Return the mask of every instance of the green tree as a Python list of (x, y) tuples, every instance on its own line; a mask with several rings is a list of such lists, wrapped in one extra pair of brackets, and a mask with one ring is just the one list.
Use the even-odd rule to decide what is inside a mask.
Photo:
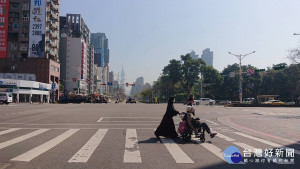
[(299, 64), (300, 62), (300, 48), (294, 48), (296, 49), (292, 49), (288, 51), (288, 53), (287, 58), (294, 64)]
[(187, 92), (187, 98), (190, 97), (191, 92), (195, 84), (195, 83), (199, 81), (199, 75), (203, 66), (205, 65), (205, 62), (201, 59), (192, 59), (190, 55), (188, 53), (187, 55), (183, 55), (181, 56), (182, 66), (182, 72), (184, 83), (185, 81), (184, 86)]
[(180, 61), (178, 61), (174, 59), (172, 59), (168, 65), (164, 67), (163, 72), (163, 76), (166, 76), (170, 82), (170, 95), (174, 95), (175, 93), (175, 87), (176, 83), (180, 81), (182, 77), (182, 72), (181, 65)]
[(211, 66), (204, 66), (203, 69), (202, 73), (203, 79), (203, 84), (207, 84), (207, 85), (203, 90), (205, 89), (205, 97), (215, 98), (213, 99), (217, 98), (215, 97), (219, 98), (221, 97), (222, 87), (221, 89), (223, 82), (223, 78), (218, 71)]
[(64, 86), (61, 84), (59, 84), (59, 88), (60, 92), (63, 92), (64, 90)]

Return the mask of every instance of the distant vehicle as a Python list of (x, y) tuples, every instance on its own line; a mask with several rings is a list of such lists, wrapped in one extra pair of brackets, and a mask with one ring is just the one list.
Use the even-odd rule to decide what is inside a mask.
[(254, 102), (255, 98), (245, 98), (244, 100), (243, 98), (243, 103), (253, 104), (252, 103)]
[(284, 105), (284, 102), (283, 102), (279, 100), (269, 100), (265, 102), (262, 102), (262, 104), (269, 105)]
[(211, 106), (215, 104), (216, 102), (216, 101), (209, 98), (199, 98), (201, 99), (194, 100), (194, 104), (197, 105), (210, 105)]
[(3, 103), (7, 104), (12, 103), (13, 99), (12, 97), (12, 93), (4, 92), (0, 92), (0, 105), (5, 104)]
[(136, 101), (135, 98), (130, 98), (126, 101), (126, 105), (128, 103), (135, 103), (136, 105)]
[(227, 100), (221, 100), (219, 103), (224, 105), (229, 104), (231, 104), (231, 101)]

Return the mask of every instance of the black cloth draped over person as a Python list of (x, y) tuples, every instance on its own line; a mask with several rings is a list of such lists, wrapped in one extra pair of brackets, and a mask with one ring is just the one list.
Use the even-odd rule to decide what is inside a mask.
[(173, 104), (174, 100), (174, 97), (170, 97), (168, 103), (166, 112), (159, 126), (158, 127), (155, 132), (156, 137), (161, 136), (163, 136), (167, 138), (174, 138), (178, 137), (178, 133), (176, 131), (173, 119), (173, 117), (179, 114), (179, 112), (175, 109)]

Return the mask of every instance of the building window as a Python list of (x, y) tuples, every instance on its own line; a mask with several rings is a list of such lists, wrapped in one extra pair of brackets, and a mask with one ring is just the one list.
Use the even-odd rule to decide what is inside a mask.
[(16, 61), (17, 59), (17, 54), (13, 54), (11, 55), (12, 61)]
[(9, 21), (19, 21), (19, 13), (17, 12), (9, 12)]
[(28, 31), (29, 29), (29, 25), (27, 24), (23, 24), (22, 27), (22, 31)]
[(22, 53), (21, 55), (21, 59), (22, 61), (26, 61), (26, 60), (28, 56), (28, 54), (26, 53)]
[(21, 34), (22, 38), (27, 38), (28, 36), (28, 34), (27, 33), (23, 33)]
[(18, 23), (13, 23), (12, 26), (13, 29), (18, 29), (19, 28)]
[(18, 3), (10, 3), (11, 8), (20, 8), (20, 4)]
[(18, 43), (11, 43), (11, 51), (17, 51), (18, 49)]
[(22, 8), (22, 10), (29, 10), (29, 3), (23, 3)]
[(22, 20), (23, 21), (29, 21), (29, 14), (27, 13), (23, 13)]
[(28, 43), (26, 43), (22, 42), (20, 45), (20, 51), (25, 52), (23, 51), (27, 51), (28, 47)]

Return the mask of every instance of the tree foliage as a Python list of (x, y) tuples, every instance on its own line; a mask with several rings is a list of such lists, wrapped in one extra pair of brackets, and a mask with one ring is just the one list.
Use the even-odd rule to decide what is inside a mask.
[[(177, 101), (184, 102), (190, 95), (194, 95), (196, 98), (201, 97), (209, 97), (218, 100), (239, 100), (239, 96), (238, 92), (239, 88), (239, 65), (237, 64), (228, 65), (220, 74), (217, 70), (210, 66), (206, 66), (202, 59), (193, 59), (188, 55), (182, 55), (180, 60), (170, 60), (169, 64), (165, 66), (160, 77), (153, 84), (152, 88), (144, 89), (146, 90), (141, 93), (144, 98), (149, 98), (151, 92), (151, 97), (159, 97), (160, 101), (166, 101), (170, 96), (175, 95)], [(266, 71), (258, 72), (251, 74), (246, 73), (248, 69), (256, 70), (259, 69), (251, 65), (243, 65), (242, 68), (242, 84), (243, 98), (254, 98), (259, 95), (280, 95), (279, 99), (286, 101), (293, 101), (300, 97), (300, 64), (296, 64), (288, 65), (284, 63), (280, 63), (269, 67)]]
[(292, 49), (288, 51), (288, 53), (287, 58), (294, 64), (299, 64), (300, 62), (300, 48), (294, 48), (296, 49)]

